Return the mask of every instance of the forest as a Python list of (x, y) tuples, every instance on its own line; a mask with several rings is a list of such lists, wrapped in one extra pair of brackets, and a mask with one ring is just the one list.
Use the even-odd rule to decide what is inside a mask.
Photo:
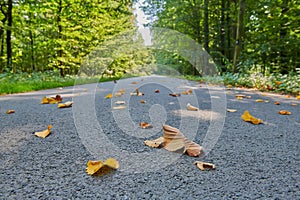
[[(160, 27), (175, 30), (188, 36), (202, 45), (211, 56), (218, 69), (218, 74), (233, 81), (238, 81), (242, 85), (253, 87), (263, 83), (246, 83), (247, 77), (256, 74), (253, 78), (270, 77), (265, 82), (272, 82), (267, 87), (271, 89), (274, 87), (296, 93), (300, 92), (299, 86), (300, 68), (300, 4), (295, 0), (206, 0), (143, 0), (143, 9), (149, 18), (158, 18), (147, 25), (149, 27)], [(21, 0), (0, 0), (0, 73), (4, 74), (11, 73), (40, 73), (54, 71), (57, 76), (77, 75), (85, 58), (104, 42), (121, 33), (135, 29), (135, 17), (133, 13), (134, 0), (51, 0), (47, 1)], [(107, 69), (114, 71), (113, 75), (120, 76), (130, 70), (139, 73), (144, 69), (148, 74), (152, 71), (139, 67), (146, 64), (159, 63), (163, 66), (171, 66), (184, 75), (199, 75), (193, 68), (192, 64), (187, 62), (175, 52), (168, 52), (157, 50), (144, 49), (140, 51), (131, 50), (128, 54), (113, 58)], [(95, 75), (89, 69), (85, 74), (89, 76)], [(284, 84), (276, 84), (275, 81), (280, 82), (287, 82)], [(133, 68), (140, 68), (138, 71)]]

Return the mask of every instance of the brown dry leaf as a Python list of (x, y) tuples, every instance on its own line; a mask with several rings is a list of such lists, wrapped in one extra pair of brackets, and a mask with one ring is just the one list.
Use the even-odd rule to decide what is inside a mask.
[(141, 122), (140, 125), (140, 127), (144, 129), (152, 128), (154, 127), (150, 124), (146, 122)]
[(281, 85), (283, 83), (279, 81), (275, 81), (275, 82), (277, 85)]
[(291, 112), (286, 110), (282, 110), (278, 112), (278, 114), (283, 115), (291, 115)]
[(39, 137), (45, 138), (46, 137), (50, 134), (51, 130), (51, 129), (53, 126), (52, 125), (48, 125), (48, 129), (45, 130), (40, 132), (35, 132), (35, 135)]
[(228, 112), (234, 113), (232, 112), (237, 112), (237, 110), (235, 109), (227, 109), (227, 113)]
[(197, 166), (200, 170), (205, 171), (206, 169), (210, 169), (215, 170), (215, 165), (214, 164), (198, 161), (194, 162), (195, 166), (196, 164)]
[(8, 110), (7, 109), (6, 114), (10, 114), (15, 113), (15, 110)]
[(179, 130), (175, 128), (170, 126), (165, 125), (163, 126), (164, 132), (164, 147), (166, 150), (173, 151), (177, 151), (181, 150), (183, 154), (184, 153), (186, 152), (189, 156), (198, 156), (201, 154), (202, 148), (201, 146), (196, 143), (191, 141), (184, 136)]
[(182, 94), (186, 95), (190, 95), (194, 92), (193, 91), (191, 88), (187, 90), (182, 92)]
[(300, 96), (299, 94), (296, 98), (300, 100)]
[(112, 109), (115, 110), (121, 110), (127, 108), (127, 106), (122, 105), (120, 106), (113, 106)]
[(275, 101), (274, 104), (276, 105), (280, 105), (280, 102), (279, 101)]
[(290, 98), (291, 96), (290, 95), (286, 95), (285, 98)]
[(250, 114), (248, 110), (246, 110), (241, 117), (244, 121), (249, 122), (256, 125), (261, 123), (264, 122), (260, 119), (254, 117)]
[(113, 81), (116, 85), (117, 81), (117, 80), (113, 80)]
[(116, 97), (121, 97), (122, 95), (122, 93), (121, 92), (117, 92), (113, 95)]
[(246, 98), (246, 95), (241, 94), (236, 94), (235, 96), (237, 99), (241, 99)]
[(64, 103), (59, 103), (58, 106), (58, 108), (67, 108), (72, 107), (73, 102), (72, 101), (68, 101)]
[(144, 94), (140, 92), (138, 88), (137, 88), (135, 93), (130, 93), (131, 96), (144, 96)]
[(182, 95), (179, 93), (171, 93), (168, 95), (175, 97), (180, 97)]
[(157, 89), (153, 92), (157, 93), (160, 93), (160, 90)]
[(106, 99), (110, 99), (114, 96), (110, 93), (106, 95), (105, 97)]
[(187, 105), (187, 110), (192, 111), (197, 111), (200, 109), (196, 107), (191, 105), (189, 102)]
[(263, 102), (265, 101), (261, 99), (257, 99), (256, 102)]
[(137, 82), (133, 81), (135, 82), (130, 83), (133, 84), (137, 84)]
[(122, 95), (125, 94), (126, 90), (125, 89), (121, 89), (117, 92), (120, 92)]
[(140, 104), (141, 103), (145, 104), (147, 102), (144, 100), (140, 100)]
[(162, 137), (160, 137), (154, 140), (148, 140), (144, 141), (144, 144), (150, 147), (158, 148), (159, 147), (164, 143), (164, 138)]
[(241, 100), (245, 99), (242, 97), (236, 97), (236, 99)]
[(119, 168), (119, 164), (117, 160), (113, 158), (109, 158), (104, 162), (100, 160), (96, 161), (89, 160), (87, 163), (86, 172), (88, 173), (86, 174), (93, 175), (97, 172), (102, 168), (105, 166), (110, 168), (113, 169), (117, 169)]

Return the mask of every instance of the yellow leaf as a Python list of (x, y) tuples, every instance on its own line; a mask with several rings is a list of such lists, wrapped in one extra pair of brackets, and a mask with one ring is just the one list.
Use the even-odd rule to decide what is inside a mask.
[(10, 114), (15, 113), (15, 110), (8, 110), (7, 109), (6, 114)]
[(154, 140), (148, 140), (144, 141), (144, 144), (150, 147), (152, 147), (156, 148), (160, 146), (164, 143), (164, 138), (162, 137), (160, 137)]
[(236, 96), (236, 99), (241, 100), (243, 100), (243, 97), (238, 96), (237, 98)]
[(119, 164), (117, 160), (113, 158), (109, 158), (104, 162), (100, 160), (96, 161), (91, 161), (90, 159), (87, 163), (86, 171), (88, 173), (86, 174), (93, 175), (97, 172), (102, 168), (105, 166), (110, 168), (113, 169), (117, 169), (119, 168)]
[(263, 102), (265, 101), (261, 99), (257, 99), (256, 102)]
[(235, 96), (237, 99), (241, 99), (246, 98), (246, 95), (241, 94), (236, 94)]
[(182, 92), (182, 94), (186, 95), (190, 95), (194, 92), (193, 91), (192, 89), (188, 89), (188, 90)]
[(144, 100), (140, 100), (140, 104), (141, 103), (145, 104), (147, 102)]
[(35, 135), (39, 137), (45, 138), (46, 137), (50, 134), (51, 131), (50, 131), (52, 127), (52, 125), (48, 125), (48, 129), (45, 130), (40, 132), (35, 132)]
[(64, 103), (59, 103), (58, 106), (58, 108), (67, 108), (72, 107), (73, 102), (72, 101), (68, 101)]
[(207, 169), (210, 169), (215, 170), (215, 165), (214, 164), (198, 161), (194, 162), (195, 166), (196, 164), (198, 168), (203, 171)]
[(232, 112), (230, 113), (237, 112), (237, 110), (233, 109), (227, 109), (227, 112)]
[(256, 125), (261, 123), (264, 122), (260, 119), (254, 117), (250, 114), (248, 110), (246, 110), (241, 117), (244, 121), (249, 122)]
[(198, 111), (199, 109), (197, 107), (193, 106), (189, 103), (187, 105), (187, 110), (192, 111)]
[(121, 92), (117, 92), (113, 95), (116, 97), (121, 97), (123, 94)]
[(291, 112), (290, 112), (286, 110), (282, 110), (278, 112), (280, 115), (291, 115)]
[(300, 100), (300, 95), (296, 97), (296, 98)]
[(62, 100), (62, 99), (60, 95), (56, 95), (55, 97), (43, 97), (42, 101), (39, 103), (44, 104), (55, 104), (63, 101)]
[(110, 93), (106, 95), (105, 97), (106, 99), (110, 99), (114, 96)]

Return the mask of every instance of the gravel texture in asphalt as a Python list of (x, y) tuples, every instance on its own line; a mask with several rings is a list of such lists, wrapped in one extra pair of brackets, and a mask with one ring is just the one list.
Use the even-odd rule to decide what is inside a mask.
[[(279, 95), (244, 89), (228, 89), (217, 86), (210, 86), (180, 79), (152, 76), (126, 79), (116, 82), (109, 82), (10, 95), (0, 95), (0, 199), (150, 199), (300, 199), (300, 135), (300, 100)], [(162, 127), (163, 123), (180, 129), (185, 136), (203, 146), (205, 152), (199, 157), (192, 157), (145, 146), (143, 140), (158, 138), (163, 135)], [(120, 162), (120, 169), (97, 176), (90, 176), (85, 172), (87, 160), (104, 160), (112, 156)], [(43, 96), (54, 96), (59, 93), (65, 101), (75, 101), (72, 108), (58, 109), (56, 105), (40, 105)], [(252, 115), (263, 120), (263, 124), (255, 125), (242, 121), (241, 116), (245, 110), (249, 110)], [(198, 160), (215, 164), (216, 170), (201, 171), (193, 163)], [(54, 125), (50, 135), (44, 139), (34, 136), (34, 132), (46, 129), (48, 124)], [(123, 88), (127, 91), (123, 96), (110, 99), (103, 98), (109, 93), (114, 93)], [(194, 89), (192, 94), (173, 98), (169, 93), (179, 93), (190, 88)], [(125, 101), (126, 108), (121, 110), (113, 110), (116, 101)], [(153, 124), (153, 129), (141, 129), (138, 124), (143, 121)], [(199, 107), (199, 111), (186, 111), (186, 103)], [(278, 115), (279, 110), (290, 110), (292, 115)], [(144, 96), (131, 96), (137, 87)], [(252, 98), (236, 99), (235, 94), (243, 94)], [(227, 108), (236, 109), (234, 113), (225, 112)], [(14, 114), (4, 114), (9, 109), (15, 110)], [(269, 101), (258, 103), (255, 99), (261, 99)], [(281, 105), (274, 105), (274, 101), (279, 101)], [(143, 105), (139, 100), (146, 100)]]

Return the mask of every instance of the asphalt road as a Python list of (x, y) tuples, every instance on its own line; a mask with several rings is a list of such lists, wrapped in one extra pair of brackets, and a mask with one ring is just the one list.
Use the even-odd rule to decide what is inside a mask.
[[(151, 76), (128, 79), (115, 83), (111, 82), (63, 88), (19, 94), (0, 96), (0, 199), (300, 199), (300, 135), (300, 100), (279, 95), (262, 93), (254, 90), (235, 89), (229, 90), (223, 88), (177, 79)], [(162, 136), (162, 124), (166, 124), (179, 128), (183, 134), (204, 147), (204, 154), (198, 158), (148, 147), (143, 144), (144, 140)], [(90, 176), (85, 171), (87, 160), (104, 160), (110, 157), (116, 158), (120, 164), (120, 169), (97, 176)], [(43, 96), (52, 96), (60, 93), (64, 101), (73, 100), (74, 104), (72, 108), (58, 109), (56, 105), (40, 105)], [(247, 109), (252, 115), (263, 120), (264, 124), (254, 125), (243, 121), (240, 117)], [(198, 160), (215, 164), (217, 170), (201, 171), (192, 163)], [(46, 129), (48, 123), (53, 125), (52, 133), (45, 139), (34, 136), (33, 132)], [(108, 99), (103, 98), (109, 93), (113, 93), (123, 88), (127, 89), (122, 97)], [(168, 93), (181, 92), (193, 88), (193, 95), (182, 95), (178, 97), (172, 97)], [(112, 110), (115, 101), (125, 101), (127, 108), (120, 110)], [(199, 112), (187, 111), (185, 106), (188, 102), (200, 108)], [(143, 121), (153, 124), (153, 128), (143, 130), (137, 125)], [(236, 99), (235, 94), (244, 94), (252, 98), (240, 100)], [(145, 96), (131, 96), (137, 87)], [(290, 110), (292, 115), (278, 115), (279, 110)], [(235, 113), (226, 113), (226, 108), (237, 109)], [(9, 109), (15, 109), (15, 114), (4, 114)], [(269, 102), (257, 103), (256, 99), (268, 100)], [(274, 105), (273, 101), (280, 101), (282, 105)], [(155, 94), (155, 88), (161, 91)], [(299, 106), (291, 106), (294, 102)], [(145, 100), (145, 105), (139, 102)]]

